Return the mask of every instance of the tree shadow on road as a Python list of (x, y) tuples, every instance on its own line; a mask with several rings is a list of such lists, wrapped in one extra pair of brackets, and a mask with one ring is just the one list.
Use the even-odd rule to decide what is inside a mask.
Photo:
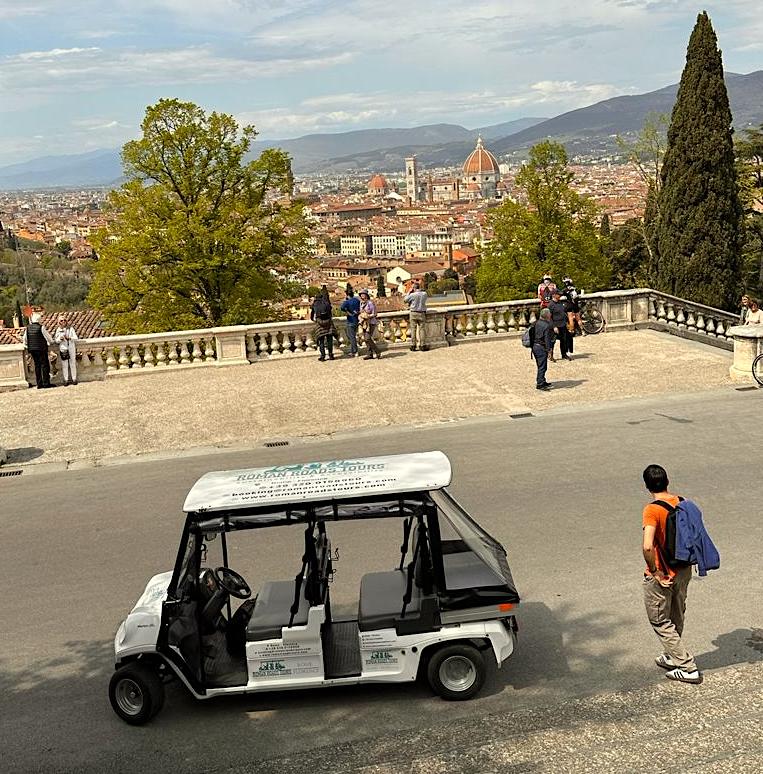
[(697, 655), (696, 660), (699, 668), (703, 670), (719, 668), (742, 663), (751, 663), (763, 661), (763, 629), (758, 628), (746, 629), (740, 628), (721, 635), (712, 640), (715, 650)]

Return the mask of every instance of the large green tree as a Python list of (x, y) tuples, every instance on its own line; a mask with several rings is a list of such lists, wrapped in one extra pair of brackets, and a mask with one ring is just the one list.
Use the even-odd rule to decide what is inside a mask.
[(741, 280), (742, 212), (737, 186), (732, 135), (732, 118), (724, 77), (722, 59), (711, 22), (704, 11), (699, 15), (688, 45), (686, 61), (671, 119), (661, 179), (657, 228), (657, 260), (656, 283), (658, 289), (712, 306), (730, 309), (735, 307)]
[(593, 202), (574, 191), (571, 185), (573, 179), (564, 146), (545, 140), (532, 148), (529, 159), (517, 175), (516, 182), (522, 201), (507, 200), (488, 215), (488, 223), (493, 231), (493, 237), (486, 247), (477, 273), (477, 293), (479, 301), (511, 300), (534, 295), (542, 274), (549, 273), (558, 280), (569, 274), (579, 287), (591, 290), (607, 287), (610, 277), (610, 265), (601, 248), (598, 213)]
[(256, 132), (252, 126), (240, 127), (231, 116), (214, 112), (208, 114), (193, 103), (164, 98), (146, 110), (141, 139), (126, 143), (121, 154), (126, 182), (109, 196), (109, 207), (115, 219), (93, 239), (99, 256), (89, 300), (118, 332), (141, 332), (257, 322), (274, 316), (267, 303), (279, 297), (290, 276), (306, 258), (307, 225), (300, 202), (291, 200), (292, 175), (288, 155), (278, 150), (265, 150), (257, 160), (246, 159)]
[(738, 175), (741, 199), (745, 215), (745, 239), (743, 249), (743, 287), (746, 292), (759, 296), (763, 293), (763, 124), (759, 128), (746, 129), (745, 136), (737, 142)]

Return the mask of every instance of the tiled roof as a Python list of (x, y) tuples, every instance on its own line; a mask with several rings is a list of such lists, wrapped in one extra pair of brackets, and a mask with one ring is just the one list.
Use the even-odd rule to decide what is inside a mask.
[[(103, 327), (103, 318), (99, 312), (92, 310), (79, 310), (66, 312), (71, 324), (80, 339), (102, 337), (115, 335), (115, 333)], [(0, 345), (19, 343), (23, 334), (24, 328), (0, 328)], [(42, 323), (52, 335), (56, 328), (60, 312), (43, 313)]]

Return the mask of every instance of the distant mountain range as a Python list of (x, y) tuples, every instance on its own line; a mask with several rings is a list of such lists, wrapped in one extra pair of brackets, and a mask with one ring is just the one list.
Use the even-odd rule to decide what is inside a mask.
[[(477, 134), (481, 134), (490, 150), (499, 157), (521, 156), (536, 142), (548, 138), (564, 143), (571, 155), (607, 154), (616, 150), (615, 136), (633, 136), (639, 131), (649, 113), (671, 113), (678, 88), (675, 84), (646, 94), (616, 97), (548, 119), (528, 118), (472, 129), (455, 124), (438, 124), (407, 128), (373, 129), (331, 134), (314, 134), (283, 141), (255, 141), (253, 152), (257, 154), (270, 147), (280, 147), (291, 154), (296, 174), (319, 173), (335, 174), (349, 171), (401, 172), (405, 157), (415, 153), (422, 166), (459, 166), (474, 147)], [(48, 156), (0, 168), (0, 190), (60, 187), (108, 186), (119, 182), (121, 175), (119, 151), (106, 149), (68, 156)], [(762, 70), (745, 75), (726, 73), (726, 79), (736, 131), (763, 124), (763, 74)]]

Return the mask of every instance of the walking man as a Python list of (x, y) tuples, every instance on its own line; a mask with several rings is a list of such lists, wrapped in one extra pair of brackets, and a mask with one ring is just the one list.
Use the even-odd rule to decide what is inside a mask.
[(410, 347), (411, 351), (416, 351), (418, 341), (418, 348), (422, 351), (427, 351), (428, 347), (426, 344), (426, 315), (427, 295), (426, 291), (421, 288), (419, 282), (414, 282), (411, 292), (404, 296), (404, 301), (409, 307), (409, 326), (411, 346)]
[(357, 357), (358, 353), (357, 332), (359, 323), (360, 301), (354, 294), (352, 287), (348, 285), (346, 292), (346, 299), (342, 303), (340, 310), (346, 314), (346, 326), (347, 336), (350, 346), (350, 357)]
[(51, 388), (50, 377), (50, 366), (48, 346), (54, 343), (53, 338), (41, 322), (42, 318), (40, 313), (35, 312), (31, 316), (29, 325), (25, 329), (22, 340), (34, 362), (36, 385), (38, 389)]
[(568, 329), (567, 331), (568, 319), (567, 308), (561, 298), (561, 291), (555, 287), (552, 293), (552, 299), (548, 306), (548, 310), (551, 314), (551, 318), (556, 336), (560, 343), (560, 352), (562, 359), (572, 360), (569, 354)]
[(657, 665), (666, 670), (666, 677), (671, 680), (696, 684), (702, 683), (702, 675), (698, 669), (693, 656), (687, 651), (682, 641), (687, 592), (692, 572), (691, 564), (674, 570), (669, 566), (666, 557), (666, 525), (669, 512), (665, 504), (675, 508), (681, 500), (678, 496), (668, 491), (669, 481), (665, 469), (658, 465), (649, 465), (643, 472), (644, 483), (653, 500), (643, 511), (643, 543), (642, 550), (646, 565), (643, 583), (644, 601), (649, 622), (662, 644), (663, 652), (656, 660)]
[(551, 320), (551, 312), (547, 309), (541, 309), (540, 318), (534, 323), (532, 354), (536, 362), (537, 371), (536, 378), (536, 390), (548, 390), (552, 386), (546, 381), (547, 363), (553, 347), (553, 326)]

